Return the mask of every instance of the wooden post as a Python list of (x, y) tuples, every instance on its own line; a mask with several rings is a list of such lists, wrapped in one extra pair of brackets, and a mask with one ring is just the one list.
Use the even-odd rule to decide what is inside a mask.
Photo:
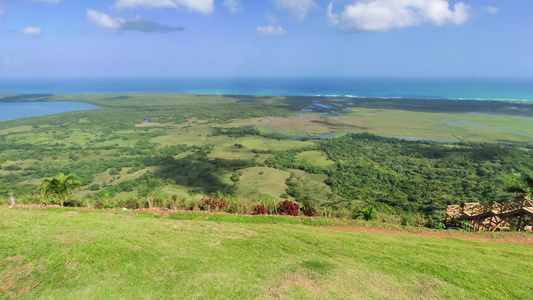
[(518, 216), (518, 221), (517, 230), (515, 231), (520, 231), (520, 227), (522, 219), (522, 216)]
[(10, 199), (9, 197), (10, 203), (10, 207), (8, 208), (12, 208), (16, 205), (14, 195), (13, 197), (13, 193), (10, 193)]
[(153, 207), (153, 201), (149, 198), (147, 198), (147, 202), (149, 206), (149, 209), (152, 209)]

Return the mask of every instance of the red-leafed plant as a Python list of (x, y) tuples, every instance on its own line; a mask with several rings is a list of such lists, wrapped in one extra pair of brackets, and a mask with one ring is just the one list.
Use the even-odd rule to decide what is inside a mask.
[(266, 210), (264, 206), (265, 205), (256, 205), (253, 210), (252, 215), (262, 215), (266, 214)]
[(310, 217), (316, 216), (316, 209), (310, 205), (308, 204), (304, 204), (304, 205), (301, 209), (301, 210), (305, 216)]
[(219, 211), (224, 210), (228, 207), (227, 202), (225, 199), (219, 198), (215, 196), (215, 197), (212, 198), (202, 199), (203, 201), (202, 209), (208, 211), (217, 210)]
[(299, 214), (300, 206), (296, 203), (288, 200), (284, 200), (284, 201), (279, 203), (279, 210), (280, 214), (288, 215), (293, 216), (298, 216)]

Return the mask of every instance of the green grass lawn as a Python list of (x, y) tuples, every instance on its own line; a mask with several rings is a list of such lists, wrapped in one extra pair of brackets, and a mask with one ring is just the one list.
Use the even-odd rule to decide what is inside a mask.
[(93, 212), (58, 210), (10, 210), (0, 207), (0, 298), (81, 299), (177, 299), (193, 298), (210, 299), (345, 299), (349, 298), (380, 299), (532, 299), (531, 271), (533, 267), (533, 252), (531, 246), (512, 244), (475, 242), (462, 240), (335, 231), (300, 225), (235, 223), (186, 218), (187, 214), (169, 218), (157, 218), (150, 215), (111, 211)]
[(285, 181), (290, 175), (289, 171), (285, 171), (267, 167), (254, 167), (250, 168), (247, 168), (240, 171), (240, 179), (236, 186), (236, 194), (242, 198), (263, 199), (270, 199), (281, 200), (280, 195), (284, 193), (286, 188)]
[(336, 169), (336, 163), (333, 161), (328, 159), (328, 157), (326, 153), (322, 151), (305, 151), (300, 153), (296, 156), (299, 160), (310, 163), (311, 165), (319, 167), (326, 169)]

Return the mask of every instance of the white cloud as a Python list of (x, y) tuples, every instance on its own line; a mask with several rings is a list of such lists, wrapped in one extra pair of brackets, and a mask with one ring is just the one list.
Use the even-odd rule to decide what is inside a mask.
[(277, 27), (273, 26), (268, 26), (264, 27), (259, 26), (257, 29), (258, 34), (265, 36), (271, 36), (276, 37), (283, 36), (287, 33), (286, 32), (282, 27), (278, 26)]
[(330, 24), (340, 30), (349, 32), (372, 31), (387, 31), (394, 28), (403, 28), (413, 26), (419, 26), (423, 24), (432, 24), (438, 26), (450, 24), (462, 25), (469, 20), (469, 6), (461, 2), (455, 4), (453, 10), (449, 8), (449, 4), (447, 0), (370, 0), (368, 1), (357, 1), (350, 5), (345, 6), (341, 14), (334, 14), (332, 1), (328, 7), (328, 15)]
[(240, 12), (243, 11), (243, 3), (239, 0), (224, 0), (223, 3), (224, 6), (229, 12), (234, 13)]
[(313, 0), (274, 0), (277, 7), (281, 9), (286, 10), (292, 15), (300, 20), (304, 20), (307, 14), (310, 9), (316, 6)]
[(500, 10), (500, 9), (496, 7), (495, 7), (490, 6), (486, 7), (487, 12), (491, 14), (497, 14)]
[(121, 19), (116, 19), (112, 18), (106, 14), (98, 11), (89, 9), (86, 14), (87, 19), (91, 22), (101, 27), (108, 28), (106, 29), (118, 30), (121, 26), (123, 21), (119, 20)]
[(277, 24), (278, 22), (278, 20), (276, 16), (268, 13), (267, 12), (266, 17), (272, 25), (273, 24)]
[(29, 26), (31, 27), (27, 27), (22, 30), (22, 34), (35, 37), (40, 37), (42, 34), (42, 30), (41, 28), (33, 27)]
[(137, 31), (141, 32), (150, 33), (156, 32), (163, 33), (175, 31), (182, 31), (185, 29), (181, 27), (175, 27), (159, 24), (155, 22), (145, 19), (139, 16), (134, 19), (127, 19), (113, 18), (104, 13), (94, 10), (88, 9), (86, 15), (88, 21), (95, 24), (104, 29), (109, 30), (113, 32), (130, 31)]
[(145, 7), (146, 8), (181, 8), (189, 10), (207, 14), (211, 14), (214, 10), (214, 5), (213, 0), (115, 0), (115, 6), (120, 9), (129, 8)]

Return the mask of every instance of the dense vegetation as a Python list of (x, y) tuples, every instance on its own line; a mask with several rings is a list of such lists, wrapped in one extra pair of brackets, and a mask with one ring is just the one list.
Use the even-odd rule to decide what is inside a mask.
[[(336, 162), (338, 166), (336, 170), (321, 169), (308, 163), (302, 163), (295, 158), (297, 151), (293, 150), (277, 153), (274, 157), (267, 159), (265, 163), (278, 168), (299, 169), (312, 173), (323, 173), (328, 175), (326, 182), (336, 194), (345, 200), (331, 205), (348, 206), (357, 200), (410, 212), (422, 211), (429, 215), (437, 215), (442, 212), (446, 205), (477, 201), (484, 203), (507, 200), (511, 195), (504, 193), (504, 188), (514, 179), (508, 174), (521, 173), (527, 174), (533, 167), (533, 150), (521, 148), (513, 145), (463, 143), (451, 145), (433, 142), (415, 142), (366, 134), (353, 134), (323, 141), (316, 147), (327, 153), (330, 159)], [(311, 193), (306, 193), (303, 185), (293, 178), (288, 178), (288, 194), (302, 200), (319, 200)]]
[(321, 147), (339, 166), (337, 171), (331, 173), (326, 183), (331, 185), (334, 192), (347, 199), (356, 199), (382, 203), (408, 211), (423, 211), (429, 214), (442, 210), (444, 205), (462, 203), (476, 200), (485, 203), (504, 200), (509, 196), (503, 193), (503, 189), (508, 183), (508, 174), (528, 172), (533, 169), (533, 150), (526, 150), (510, 145), (484, 144), (464, 144), (448, 145), (431, 142), (410, 142), (398, 139), (391, 139), (368, 135), (347, 135), (347, 136), (323, 142)]
[[(218, 194), (248, 202), (271, 207), (284, 199), (295, 200), (303, 207), (356, 212), (372, 204), (379, 212), (420, 213), (429, 216), (441, 216), (445, 205), (476, 201), (485, 202), (505, 200), (512, 196), (503, 190), (513, 183), (513, 173), (529, 174), (533, 168), (533, 146), (529, 144), (411, 141), (362, 133), (324, 139), (311, 139), (304, 136), (294, 140), (272, 132), (268, 127), (238, 123), (251, 118), (258, 124), (271, 117), (301, 118), (300, 110), (317, 100), (305, 98), (173, 95), (167, 94), (156, 95), (134, 94), (130, 95), (49, 95), (0, 97), (0, 101), (71, 100), (83, 101), (106, 107), (98, 110), (74, 112), (0, 123), (0, 196), (15, 192), (17, 198), (38, 202), (43, 200), (37, 195), (37, 186), (42, 179), (62, 173), (75, 174), (82, 186), (75, 192), (71, 204), (86, 205), (87, 201), (109, 201), (116, 198), (115, 205), (125, 205), (129, 201), (139, 206), (146, 205), (145, 197), (174, 199), (194, 198), (198, 195)], [(400, 102), (357, 99), (350, 103), (355, 107), (375, 107), (421, 111), (431, 114), (438, 109), (450, 112), (509, 112), (508, 104), (499, 102), (458, 101), (451, 107), (449, 102), (412, 100)], [(529, 115), (532, 107), (525, 104), (516, 104), (513, 114)], [(328, 111), (320, 107), (321, 121), (325, 126), (338, 117), (328, 118)], [(337, 100), (328, 104), (332, 107), (349, 100)]]

